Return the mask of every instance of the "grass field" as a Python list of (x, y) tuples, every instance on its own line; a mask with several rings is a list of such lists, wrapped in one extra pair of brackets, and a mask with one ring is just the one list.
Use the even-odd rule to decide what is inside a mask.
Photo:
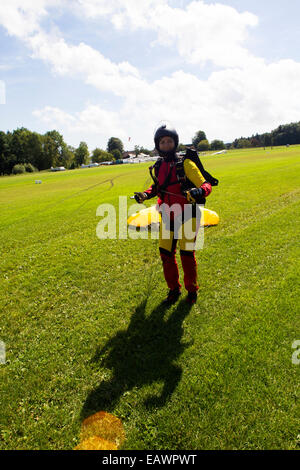
[[(300, 339), (299, 322), (299, 166), (300, 147), (244, 150), (202, 158), (207, 170), (221, 181), (209, 197), (206, 206), (220, 214), (220, 225), (205, 230), (204, 249), (197, 252), (200, 289), (197, 304), (190, 309), (183, 300), (167, 310), (160, 304), (167, 292), (158, 251), (158, 240), (101, 240), (96, 237), (97, 218), (96, 209), (102, 202), (117, 205), (119, 196), (143, 190), (151, 184), (147, 164), (107, 167), (0, 178), (0, 241), (2, 251), (0, 269), (0, 339), (6, 344), (6, 363), (0, 365), (1, 414), (0, 449), (73, 449), (79, 442), (80, 425), (83, 419), (100, 410), (110, 412), (122, 420), (127, 435), (122, 449), (298, 449), (300, 444), (299, 413), (299, 381), (300, 365), (292, 364), (293, 342)], [(42, 179), (42, 184), (34, 184), (35, 179)]]

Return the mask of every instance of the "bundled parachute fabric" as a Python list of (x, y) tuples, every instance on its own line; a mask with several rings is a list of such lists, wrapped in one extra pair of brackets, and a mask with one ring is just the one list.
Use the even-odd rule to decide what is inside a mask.
[[(128, 218), (127, 222), (129, 228), (136, 229), (144, 229), (155, 228), (159, 226), (161, 220), (161, 216), (158, 210), (159, 205), (156, 205), (140, 211), (134, 214)], [(218, 225), (219, 221), (219, 217), (217, 213), (209, 209), (203, 208), (203, 217), (201, 217), (201, 225), (204, 225), (205, 227)]]
[(197, 152), (191, 149), (187, 149), (184, 159), (190, 159), (194, 162), (201, 172), (202, 174), (209, 183), (213, 186), (218, 186), (219, 182), (219, 180), (215, 178), (209, 173), (205, 170)]

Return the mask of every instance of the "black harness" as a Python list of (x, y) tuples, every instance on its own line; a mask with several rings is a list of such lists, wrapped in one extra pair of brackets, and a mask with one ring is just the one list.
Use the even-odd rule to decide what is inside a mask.
[[(181, 194), (195, 186), (187, 177), (184, 170), (184, 161), (188, 159), (192, 160), (196, 164), (204, 178), (208, 182), (213, 186), (218, 186), (219, 181), (211, 175), (205, 170), (199, 157), (196, 151), (187, 148), (186, 154), (182, 157), (175, 155), (175, 159), (170, 166), (170, 170), (163, 184), (159, 185), (158, 179), (158, 175), (160, 167), (164, 159), (161, 157), (159, 157), (153, 166), (149, 167), (150, 174), (152, 178), (157, 189), (157, 192), (163, 200), (165, 195), (164, 191), (168, 186), (180, 183), (181, 189)], [(171, 176), (174, 165), (176, 168), (177, 182), (170, 183)], [(205, 197), (204, 199), (203, 203), (205, 203)]]

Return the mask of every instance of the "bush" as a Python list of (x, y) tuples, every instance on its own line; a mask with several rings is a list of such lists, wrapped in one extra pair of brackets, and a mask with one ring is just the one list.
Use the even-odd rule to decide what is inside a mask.
[(209, 150), (210, 146), (208, 140), (205, 139), (205, 140), (200, 141), (198, 144), (197, 149), (200, 151), (204, 151)]
[(98, 148), (96, 148), (92, 153), (92, 162), (95, 163), (100, 163), (106, 161), (111, 161), (115, 158), (114, 157), (112, 154), (102, 150)]
[(220, 150), (225, 149), (225, 145), (223, 141), (219, 140), (213, 140), (210, 145), (211, 150)]
[(26, 165), (25, 163), (25, 171), (31, 173), (36, 172), (37, 170), (31, 163), (27, 163)]
[(25, 166), (22, 164), (15, 164), (12, 170), (13, 175), (14, 174), (21, 174), (25, 173)]

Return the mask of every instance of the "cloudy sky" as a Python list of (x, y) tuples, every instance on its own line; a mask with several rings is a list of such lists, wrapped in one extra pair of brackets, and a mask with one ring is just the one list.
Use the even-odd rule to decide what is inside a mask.
[(209, 140), (219, 138), (228, 143), (237, 137), (270, 131), (281, 124), (300, 120), (300, 4), (299, 0), (218, 0), (125, 0), (0, 0), (0, 131), (12, 130), (22, 126), (41, 133), (54, 129), (62, 133), (67, 143), (76, 146), (82, 141), (86, 141), (91, 151), (97, 146), (105, 149), (110, 136), (116, 136), (123, 140), (125, 148), (131, 149), (137, 145), (153, 148), (153, 130), (163, 119), (171, 122), (178, 130), (181, 142), (189, 143), (197, 130), (204, 130)]

